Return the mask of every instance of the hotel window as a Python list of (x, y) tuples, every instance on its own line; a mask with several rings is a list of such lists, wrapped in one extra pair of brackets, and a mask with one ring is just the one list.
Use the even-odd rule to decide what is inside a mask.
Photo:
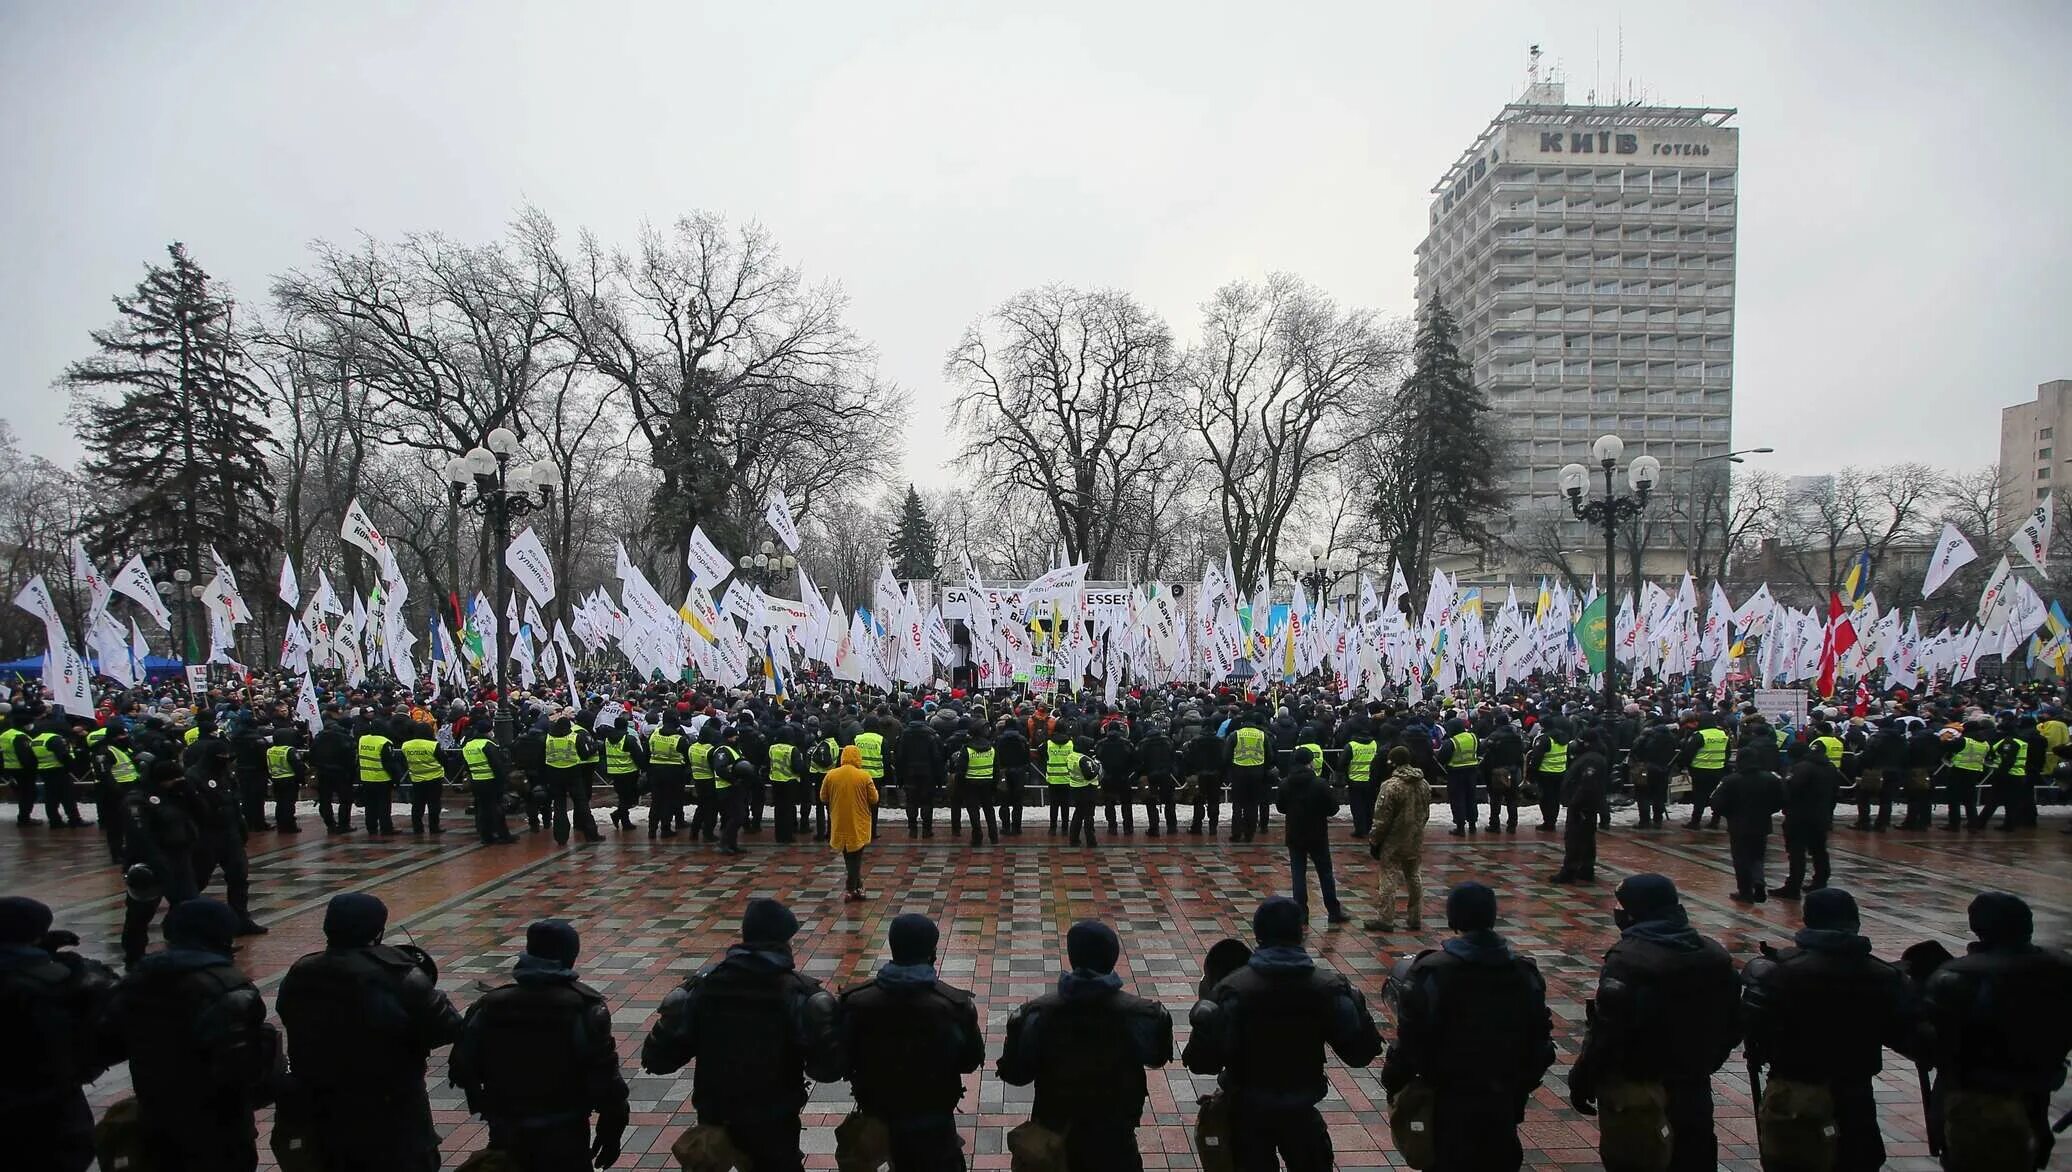
[(2036, 471), (2035, 479), (2040, 480), (2047, 480), (2051, 479), (2051, 469), (2047, 466), (2043, 467), (2039, 467)]
[(2039, 430), (2038, 435), (2038, 440), (2049, 440), (2053, 438), (2053, 428), (2047, 427)]
[(2050, 447), (2043, 447), (2038, 450), (2037, 457), (2040, 460), (2049, 460), (2052, 456), (2054, 450)]

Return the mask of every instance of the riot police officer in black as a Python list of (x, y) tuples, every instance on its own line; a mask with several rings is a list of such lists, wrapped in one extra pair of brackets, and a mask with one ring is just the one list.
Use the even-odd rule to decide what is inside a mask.
[[(602, 994), (577, 980), (574, 965), (580, 951), (580, 935), (564, 920), (538, 920), (528, 929), (526, 949), (515, 965), (512, 983), (484, 993), (468, 1010), (450, 1058), (452, 1082), (464, 1090), (469, 1110), (483, 1117), (489, 1128), (489, 1146), (510, 1155), (525, 1172), (561, 1172), (589, 1167), (606, 1168), (616, 1161), (629, 1115), (629, 1090), (620, 1072), (609, 1009)], [(593, 1112), (597, 1118), (594, 1140), (589, 1122)]]
[(300, 1133), (324, 1168), (434, 1171), (439, 1165), (439, 1144), (425, 1085), (427, 1057), (458, 1038), (463, 1020), (436, 984), (436, 967), (422, 950), (381, 944), (388, 909), (376, 896), (347, 892), (331, 899), (323, 923), (327, 947), (298, 960), (284, 976), (276, 1004), (289, 1047), (290, 1075), (275, 1121)]
[(1493, 890), (1470, 881), (1447, 895), (1447, 923), (1458, 934), (1439, 949), (1423, 951), (1398, 971), (1397, 1037), (1388, 1049), (1380, 1082), (1392, 1097), (1420, 1079), (1434, 1095), (1433, 1140), (1436, 1159), (1430, 1172), (1500, 1172), (1521, 1167), (1523, 1154), (1517, 1131), (1530, 1097), (1555, 1059), (1544, 982), (1533, 960), (1515, 954), (1495, 929), (1498, 908)]
[(1182, 1059), (1192, 1074), (1219, 1074), (1219, 1084), (1231, 1100), (1235, 1160), (1242, 1172), (1272, 1172), (1283, 1159), (1289, 1172), (1325, 1172), (1334, 1166), (1331, 1140), (1317, 1105), (1329, 1091), (1324, 1071), (1326, 1045), (1350, 1067), (1366, 1067), (1381, 1052), (1380, 1032), (1361, 995), (1342, 975), (1318, 966), (1301, 945), (1307, 912), (1293, 900), (1277, 896), (1262, 903), (1253, 920), (1258, 946), (1245, 965), (1219, 982), (1189, 1015), (1193, 1031)]
[[(1941, 1134), (1947, 1161), (1951, 1149), (1997, 1147), (2004, 1151), (2026, 1140), (2036, 1169), (2047, 1168), (2054, 1138), (2047, 1115), (2050, 1095), (2065, 1083), (2067, 1055), (2072, 1052), (2072, 956), (2033, 944), (2033, 915), (2024, 900), (2006, 892), (1985, 892), (1969, 906), (1969, 925), (1978, 939), (1959, 957), (1940, 965), (1926, 981), (1923, 999), (1933, 1032), (1935, 1077), (1930, 1116), (1931, 1135)], [(2026, 1135), (2008, 1133), (2004, 1125), (2016, 1117), (2026, 1118)], [(1987, 1120), (2001, 1120), (2003, 1127), (1981, 1126)]]
[(9, 1165), (27, 1172), (83, 1172), (94, 1163), (93, 1117), (82, 1088), (103, 1072), (94, 1031), (115, 985), (115, 975), (105, 966), (67, 950), (79, 941), (69, 932), (51, 932), (52, 914), (47, 906), (30, 898), (0, 897), (0, 1035), (9, 1039), (10, 1059), (0, 1065), (0, 1134), (6, 1137)]
[(870, 980), (844, 991), (840, 999), (842, 1036), (848, 1059), (848, 1076), (859, 1110), (884, 1124), (890, 1135), (893, 1172), (961, 1172), (966, 1166), (956, 1128), (955, 1109), (963, 1093), (963, 1075), (978, 1070), (985, 1058), (985, 1046), (971, 993), (939, 981), (936, 966), (937, 926), (925, 916), (909, 913), (894, 918), (889, 930), (891, 960)]
[(125, 898), (124, 920), (120, 939), (126, 966), (134, 966), (144, 957), (149, 941), (149, 927), (162, 901), (173, 908), (199, 894), (193, 864), (200, 834), (199, 823), (208, 813), (187, 782), (176, 760), (143, 756), (139, 761), (142, 778), (124, 796), (121, 808)]
[(1172, 1020), (1161, 1004), (1122, 992), (1122, 978), (1113, 971), (1120, 954), (1120, 941), (1112, 928), (1098, 921), (1083, 920), (1067, 931), (1067, 954), (1070, 970), (1061, 976), (1057, 990), (1018, 1007), (1007, 1022), (1005, 1043), (996, 1068), (1001, 1081), (1013, 1086), (1034, 1085), (1033, 1123), (1063, 1137), (1067, 1168), (1141, 1172), (1144, 1166), (1134, 1136), (1149, 1091), (1144, 1071), (1164, 1066), (1172, 1058)]
[(284, 1072), (278, 1035), (266, 1019), (266, 1005), (253, 983), (231, 962), (238, 917), (229, 907), (210, 898), (185, 900), (167, 914), (164, 929), (168, 949), (142, 958), (117, 985), (99, 1028), (100, 1061), (105, 1064), (128, 1061), (137, 1104), (139, 1141), (154, 1172), (250, 1172), (257, 1164), (255, 1111), (273, 1102)]
[(742, 922), (742, 939), (716, 964), (705, 966), (664, 999), (656, 1022), (642, 1047), (642, 1068), (652, 1074), (670, 1074), (695, 1061), (692, 1102), (702, 1124), (719, 1126), (758, 1172), (798, 1172), (802, 1167), (800, 1112), (807, 1101), (807, 1078), (830, 1082), (845, 1073), (838, 1030), (839, 1005), (817, 980), (797, 972), (789, 945), (799, 921), (783, 904), (771, 899), (749, 900)]
[(1614, 917), (1622, 937), (1606, 955), (1582, 1048), (1568, 1079), (1572, 1104), (1581, 1114), (1595, 1114), (1599, 1094), (1615, 1082), (1659, 1084), (1666, 1097), (1666, 1121), (1672, 1130), (1673, 1146), (1666, 1172), (1709, 1172), (1717, 1166), (1717, 1142), (1713, 1124), (1712, 1077), (1740, 1040), (1740, 985), (1733, 961), (1721, 944), (1692, 930), (1671, 879), (1656, 873), (1630, 875), (1618, 888)]
[(1824, 1089), (1832, 1098), (1836, 1149), (1832, 1172), (1868, 1172), (1883, 1166), (1885, 1154), (1876, 1115), (1872, 1084), (1883, 1064), (1883, 1049), (1888, 1046), (1911, 1058), (1924, 1058), (1927, 1041), (1915, 992), (1902, 970), (1871, 955), (1870, 942), (1861, 934), (1855, 899), (1843, 889), (1828, 888), (1807, 893), (1803, 906), (1804, 927), (1795, 935), (1793, 948), (1770, 950), (1747, 963), (1742, 975), (1746, 1051), (1752, 1067), (1767, 1066), (1773, 1094), (1782, 1085)]

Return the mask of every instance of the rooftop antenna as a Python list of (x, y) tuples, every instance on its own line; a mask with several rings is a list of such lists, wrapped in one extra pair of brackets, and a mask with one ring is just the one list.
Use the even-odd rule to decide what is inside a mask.
[(1621, 15), (1617, 25), (1616, 72), (1619, 90), (1619, 96), (1616, 104), (1623, 104), (1626, 100), (1626, 78), (1623, 68), (1623, 19)]
[(1539, 84), (1539, 63), (1541, 55), (1541, 47), (1537, 44), (1531, 44), (1529, 48), (1528, 81), (1528, 92), (1532, 91)]

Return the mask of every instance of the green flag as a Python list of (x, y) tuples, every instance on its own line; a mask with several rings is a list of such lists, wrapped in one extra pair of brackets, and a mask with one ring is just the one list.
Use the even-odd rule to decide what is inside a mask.
[(1583, 652), (1592, 675), (1605, 671), (1607, 652), (1607, 637), (1606, 596), (1601, 594), (1584, 607), (1572, 626), (1572, 634)]

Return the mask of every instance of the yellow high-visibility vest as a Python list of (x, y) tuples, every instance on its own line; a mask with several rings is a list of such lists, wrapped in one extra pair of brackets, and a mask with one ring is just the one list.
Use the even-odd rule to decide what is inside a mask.
[(637, 772), (638, 766), (629, 747), (630, 737), (621, 737), (616, 739), (606, 739), (603, 744), (603, 757), (606, 774), (611, 775), (622, 775)]
[(1958, 770), (1975, 773), (1983, 772), (1986, 766), (1986, 759), (1989, 747), (1986, 741), (1966, 736), (1963, 740), (1960, 748), (1950, 761), (1951, 767)]
[(1241, 767), (1262, 766), (1266, 763), (1267, 739), (1265, 730), (1245, 725), (1234, 732), (1235, 743), (1232, 758), (1232, 765)]
[(1812, 747), (1821, 751), (1832, 765), (1839, 768), (1844, 756), (1844, 744), (1839, 738), (1829, 735), (1825, 735), (1812, 740)]
[(780, 742), (769, 747), (770, 780), (774, 783), (788, 783), (798, 780), (798, 774), (793, 765), (795, 747), (787, 743)]
[(471, 780), (478, 781), (494, 780), (494, 769), (488, 754), (489, 741), (485, 738), (474, 738), (465, 742), (462, 747), (462, 756)]
[(1046, 782), (1050, 785), (1070, 785), (1077, 751), (1070, 742), (1048, 741), (1046, 764)]
[(1472, 732), (1464, 731), (1451, 737), (1453, 752), (1449, 764), (1449, 768), (1465, 768), (1479, 765), (1479, 740)]
[(370, 733), (361, 736), (357, 743), (357, 753), (360, 781), (364, 784), (386, 784), (392, 780), (385, 762), (385, 753), (393, 743), (385, 736)]
[(679, 766), (686, 763), (683, 747), (684, 738), (683, 734), (667, 734), (657, 731), (650, 734), (648, 740), (650, 764), (654, 766)]
[(409, 778), (413, 783), (426, 784), (444, 779), (444, 770), (437, 756), (438, 746), (435, 740), (416, 738), (404, 742), (400, 747), (405, 757)]
[(711, 757), (714, 745), (702, 741), (693, 744), (688, 751), (688, 763), (692, 780), (710, 781), (714, 779), (714, 772), (711, 765)]
[(295, 772), (292, 757), (292, 747), (277, 745), (268, 747), (266, 754), (266, 761), (269, 778), (288, 779), (293, 777)]
[(1702, 743), (1692, 759), (1691, 768), (1703, 770), (1723, 770), (1727, 762), (1728, 738), (1725, 732), (1717, 728), (1702, 728), (1697, 731)]
[(549, 736), (545, 738), (544, 762), (547, 767), (572, 769), (580, 766), (584, 762), (578, 750), (577, 737), (573, 732), (565, 736)]
[(38, 771), (49, 771), (58, 769), (61, 765), (53, 744), (61, 738), (59, 733), (48, 731), (31, 735), (30, 740)]
[(853, 743), (860, 751), (862, 768), (874, 781), (882, 780), (884, 773), (883, 753), (884, 745), (884, 738), (882, 734), (874, 732), (862, 732), (856, 736)]
[(1095, 785), (1097, 781), (1090, 775), (1091, 771), (1087, 763), (1093, 759), (1089, 756), (1074, 753), (1072, 759), (1072, 766), (1069, 773), (1069, 786), (1073, 788), (1087, 788)]
[(123, 785), (135, 782), (139, 775), (133, 756), (128, 752), (116, 746), (103, 744), (103, 749), (110, 757), (109, 774), (113, 784)]
[(1545, 751), (1538, 763), (1536, 771), (1542, 773), (1566, 773), (1568, 743), (1555, 741), (1550, 738)]
[(1378, 743), (1373, 741), (1349, 741), (1348, 746), (1350, 755), (1348, 778), (1353, 779), (1363, 779), (1369, 776), (1372, 764), (1378, 753)]

